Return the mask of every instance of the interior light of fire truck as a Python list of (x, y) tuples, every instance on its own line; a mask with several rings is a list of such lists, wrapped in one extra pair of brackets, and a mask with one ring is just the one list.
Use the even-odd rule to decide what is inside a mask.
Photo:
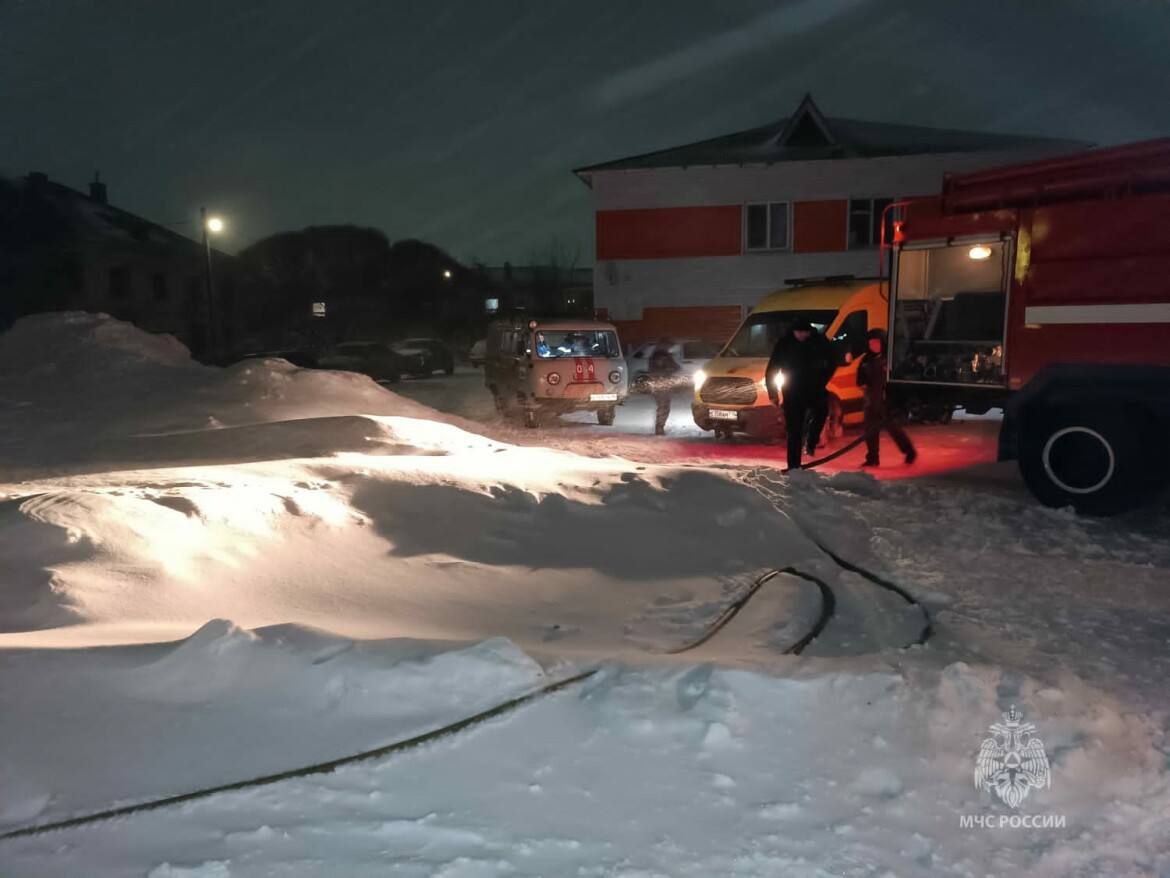
[(968, 254), (970, 259), (980, 261), (989, 259), (992, 253), (991, 248), (986, 245), (980, 244), (971, 247)]
[(700, 390), (707, 378), (706, 374), (701, 368), (694, 373), (693, 379), (695, 390)]

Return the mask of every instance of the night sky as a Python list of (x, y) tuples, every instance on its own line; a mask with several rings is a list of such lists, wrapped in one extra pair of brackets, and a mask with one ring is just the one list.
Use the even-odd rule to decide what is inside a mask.
[(1170, 134), (1170, 4), (1156, 0), (1018, 2), (834, 0), (763, 2), (580, 0), (394, 2), (390, 0), (0, 0), (0, 172), (16, 176), (35, 169), (79, 188), (100, 168), (114, 203), (163, 223), (190, 219), (201, 203), (223, 213), (230, 223), (225, 249), (237, 249), (274, 231), (347, 221), (380, 227), (392, 238), (425, 237), (465, 260), (526, 262), (546, 252), (551, 241), (580, 247), (583, 265), (591, 263), (592, 231), (588, 193), (570, 168), (755, 126), (786, 115), (809, 90), (826, 114), (918, 124), (1044, 134), (1108, 143)]

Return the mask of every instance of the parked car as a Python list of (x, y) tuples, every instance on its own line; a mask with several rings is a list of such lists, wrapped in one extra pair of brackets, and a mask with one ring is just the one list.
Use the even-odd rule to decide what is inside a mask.
[[(674, 377), (679, 387), (692, 386), (694, 374), (705, 366), (709, 360), (717, 355), (721, 346), (703, 339), (691, 338), (677, 338), (672, 340), (670, 352), (682, 370)], [(646, 392), (648, 388), (648, 363), (650, 356), (658, 345), (658, 340), (641, 344), (631, 352), (627, 359), (631, 392)]]
[(614, 423), (617, 405), (622, 404), (627, 394), (626, 372), (617, 331), (612, 324), (588, 320), (561, 319), (548, 321), (500, 320), (490, 325), (486, 348), (485, 384), (494, 397), (497, 409), (502, 413), (522, 416), (527, 427), (537, 427), (544, 414), (553, 415), (582, 410), (595, 412), (600, 425), (608, 426)]
[(486, 339), (481, 339), (473, 344), (469, 352), (469, 360), (472, 366), (479, 367), (484, 365), (486, 357)]
[(318, 363), (321, 368), (356, 372), (368, 375), (376, 380), (395, 382), (399, 381), (406, 370), (406, 364), (401, 356), (388, 344), (375, 341), (347, 341), (335, 345), (319, 358)]
[(272, 350), (246, 353), (239, 356), (239, 360), (254, 359), (283, 359), (295, 366), (302, 368), (317, 368), (319, 364), (318, 354), (310, 350), (298, 349), (289, 350)]
[(442, 370), (448, 375), (453, 374), (455, 362), (454, 354), (448, 346), (440, 340), (432, 338), (411, 338), (392, 343), (391, 347), (403, 360), (405, 366), (404, 371), (415, 377), (427, 377), (437, 370)]

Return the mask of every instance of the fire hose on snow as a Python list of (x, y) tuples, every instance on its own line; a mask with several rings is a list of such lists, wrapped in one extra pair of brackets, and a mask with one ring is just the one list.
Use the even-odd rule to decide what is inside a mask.
[[(0, 833), (0, 841), (39, 835), (205, 799), (215, 795), (271, 785), (283, 781), (330, 773), (344, 766), (394, 755), (455, 735), (467, 729), (513, 712), (543, 697), (557, 693), (594, 676), (601, 668), (594, 668), (551, 682), (469, 716), (412, 737), (347, 756), (284, 771), (117, 807)], [(756, 578), (748, 589), (718, 615), (698, 639), (666, 652), (672, 655), (684, 654), (706, 644), (730, 622), (765, 584), (781, 575), (796, 577), (815, 584), (821, 595), (821, 610), (815, 622), (801, 638), (784, 650), (785, 654), (798, 655), (822, 633), (836, 612), (836, 599), (832, 588), (820, 577), (791, 566), (771, 570)], [(841, 568), (856, 573), (872, 583), (892, 592), (921, 610), (926, 621), (918, 637), (906, 647), (923, 644), (932, 634), (931, 620), (926, 608), (902, 587), (841, 557), (796, 521), (804, 534)], [(825, 459), (842, 454), (857, 444), (858, 440)], [(824, 460), (811, 462), (809, 467)]]
[[(898, 596), (908, 604), (917, 608), (923, 616), (923, 625), (918, 636), (905, 647), (925, 644), (933, 634), (933, 622), (928, 609), (906, 589), (894, 582), (846, 559), (836, 552), (794, 516), (788, 516), (800, 531), (826, 555), (840, 567), (858, 575), (875, 585)], [(745, 482), (764, 496), (774, 507), (778, 508), (778, 495), (761, 485), (759, 476), (763, 469), (759, 468), (748, 471)], [(864, 436), (820, 460), (809, 462), (804, 468), (817, 465), (844, 453), (864, 440)]]

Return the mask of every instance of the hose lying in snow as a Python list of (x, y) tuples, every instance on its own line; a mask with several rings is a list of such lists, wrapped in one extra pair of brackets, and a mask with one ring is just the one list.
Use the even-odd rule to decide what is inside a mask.
[(841, 557), (822, 542), (813, 534), (797, 524), (808, 538), (816, 544), (819, 549), (827, 555), (840, 567), (861, 576), (872, 583), (899, 596), (907, 603), (918, 608), (924, 619), (924, 624), (917, 638), (909, 643), (904, 648), (925, 644), (933, 634), (932, 620), (926, 607), (901, 586)]
[[(598, 669), (594, 668), (548, 684), (447, 725), (386, 745), (329, 761), (193, 791), (0, 833), (0, 841), (38, 835), (199, 800), (218, 794), (265, 786), (288, 780), (331, 772), (343, 766), (393, 755), (454, 735), (466, 729), (512, 712), (534, 701), (584, 681), (597, 673)], [(816, 622), (802, 638), (784, 650), (785, 654), (798, 655), (819, 636), (835, 613), (836, 603), (834, 592), (822, 579), (793, 567), (769, 571), (756, 579), (748, 590), (721, 613), (701, 637), (685, 646), (671, 650), (667, 654), (681, 654), (705, 644), (729, 623), (766, 582), (781, 574), (798, 577), (817, 585), (821, 595), (821, 612)], [(909, 603), (918, 606), (927, 620), (918, 638), (909, 645), (923, 644), (933, 634), (930, 617), (926, 609), (903, 588), (840, 557), (797, 522), (797, 526), (827, 555), (841, 567), (899, 595)]]
[[(907, 603), (918, 608), (925, 620), (919, 636), (902, 648), (925, 644), (933, 634), (933, 624), (929, 611), (907, 589), (844, 558), (831, 549), (814, 533), (806, 527), (795, 516), (787, 516), (803, 534), (839, 566), (862, 577), (873, 584), (898, 595)], [(772, 505), (776, 507), (777, 494), (760, 484), (760, 469), (753, 469), (747, 473), (747, 483), (764, 496)], [(824, 459), (841, 454), (862, 441), (863, 437)], [(822, 462), (814, 461), (811, 465)]]
[(844, 446), (820, 458), (815, 459), (802, 464), (800, 469), (811, 469), (833, 460), (851, 451), (864, 442), (865, 436), (863, 434)]
[[(595, 674), (598, 669), (594, 668), (570, 677), (559, 680), (460, 720), (410, 738), (341, 758), (280, 772), (74, 817), (8, 831), (0, 834), (0, 840), (38, 835), (124, 816), (132, 815), (207, 798), (216, 794), (244, 790), (317, 774), (330, 773), (343, 766), (388, 756), (439, 740), (513, 711), (533, 701), (584, 681)], [(757, 579), (749, 590), (722, 613), (699, 639), (679, 649), (671, 650), (671, 654), (686, 652), (707, 642), (735, 616), (765, 582), (781, 574), (793, 575), (814, 582), (822, 591), (822, 611), (819, 619), (809, 632), (785, 652), (797, 655), (819, 634), (833, 614), (835, 606), (834, 594), (822, 580), (791, 567), (780, 570), (772, 570)]]
[(802, 638), (784, 650), (784, 654), (799, 655), (822, 631), (834, 614), (836, 605), (835, 596), (830, 587), (822, 579), (792, 567), (769, 571), (755, 580), (747, 591), (726, 608), (721, 613), (703, 635), (696, 640), (680, 647), (668, 650), (667, 654), (676, 655), (691, 651), (706, 643), (731, 621), (765, 583), (779, 575), (791, 575), (817, 584), (821, 597), (821, 612), (816, 622)]
[(61, 820), (17, 829), (0, 834), (0, 840), (37, 835), (123, 816), (131, 815), (198, 800), (217, 794), (254, 788), (312, 775), (330, 773), (343, 766), (403, 752), (455, 734), (466, 729), (511, 712), (533, 701), (583, 681), (594, 675), (598, 669), (594, 668), (554, 682), (460, 720), (410, 738), (341, 758), (246, 780), (239, 781)]

